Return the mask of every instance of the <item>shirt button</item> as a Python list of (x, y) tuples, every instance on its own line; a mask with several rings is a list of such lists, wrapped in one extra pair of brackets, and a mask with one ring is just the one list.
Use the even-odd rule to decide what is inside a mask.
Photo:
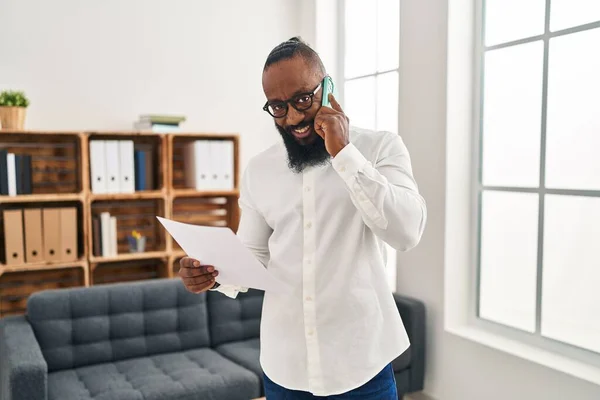
[(311, 222), (307, 222), (306, 224), (306, 228), (309, 229), (310, 229), (312, 225)]
[(305, 189), (306, 192), (308, 192), (312, 189), (308, 186), (306, 186)]
[(312, 297), (308, 296), (306, 297), (306, 301), (312, 301)]
[(312, 336), (314, 332), (313, 330), (310, 330), (306, 333), (310, 336)]
[(347, 171), (346, 170), (346, 167), (344, 166), (343, 166), (339, 169), (343, 172)]

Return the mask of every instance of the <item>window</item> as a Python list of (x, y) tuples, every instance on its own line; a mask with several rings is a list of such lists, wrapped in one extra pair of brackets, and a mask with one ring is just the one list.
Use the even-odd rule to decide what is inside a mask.
[[(399, 57), (399, 0), (346, 0), (339, 2), (342, 30), (339, 44), (342, 50), (340, 74), (344, 78), (338, 84), (338, 91), (341, 95), (344, 110), (350, 117), (351, 126), (376, 130), (383, 130), (398, 133), (398, 96), (399, 84), (398, 79)], [(394, 249), (386, 245), (388, 281), (392, 290), (396, 290), (396, 255)]]
[(600, 189), (600, 0), (483, 0), (483, 34), (479, 48), (481, 79), (478, 172), (476, 189), (477, 203), (477, 257), (478, 261), (477, 316), (482, 320), (503, 326), (544, 343), (600, 353)]

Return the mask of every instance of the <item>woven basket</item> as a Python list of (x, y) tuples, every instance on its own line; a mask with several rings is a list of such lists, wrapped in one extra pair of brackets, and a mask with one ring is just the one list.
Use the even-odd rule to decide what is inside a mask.
[(25, 121), (26, 109), (25, 107), (8, 107), (0, 106), (0, 125), (1, 129), (6, 130), (23, 130)]

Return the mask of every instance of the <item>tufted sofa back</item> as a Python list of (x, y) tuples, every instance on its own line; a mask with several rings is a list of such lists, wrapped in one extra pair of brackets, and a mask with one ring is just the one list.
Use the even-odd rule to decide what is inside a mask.
[(92, 287), (42, 291), (33, 294), (28, 298), (27, 317), (33, 328), (50, 372), (100, 363), (209, 346), (210, 342), (206, 294), (196, 295), (186, 291), (180, 279), (156, 279), (158, 280), (102, 285)]
[(254, 338), (258, 338), (260, 334), (260, 322), (261, 318), (264, 293), (258, 290), (250, 290), (247, 292), (238, 294), (236, 299), (229, 298), (218, 292), (208, 292), (208, 306), (210, 318), (210, 326), (211, 346), (217, 346), (226, 343), (236, 341), (241, 341)]

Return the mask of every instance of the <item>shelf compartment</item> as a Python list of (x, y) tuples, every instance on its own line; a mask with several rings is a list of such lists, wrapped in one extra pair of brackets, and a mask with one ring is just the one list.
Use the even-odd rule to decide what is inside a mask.
[[(9, 153), (31, 156), (31, 186), (33, 195), (54, 194), (77, 194), (83, 191), (83, 167), (81, 147), (83, 135), (78, 133), (20, 132), (0, 131), (0, 148), (5, 149)], [(3, 195), (0, 201), (5, 200)]]
[(86, 284), (86, 267), (81, 268), (81, 265), (72, 264), (71, 267), (67, 267), (58, 269), (52, 269), (3, 272), (0, 276), (0, 317), (23, 314), (26, 312), (27, 300), (31, 294), (43, 290), (85, 286)]
[[(233, 159), (234, 163), (233, 174), (234, 188), (239, 188), (239, 136), (235, 134), (171, 134), (169, 137), (169, 153), (170, 160), (169, 164), (170, 172), (169, 174), (171, 181), (172, 188), (176, 191), (187, 189), (199, 194), (199, 191), (186, 187), (185, 180), (186, 171), (184, 163), (184, 149), (188, 144), (197, 140), (225, 140), (233, 142)], [(214, 192), (223, 192), (221, 191), (206, 190), (207, 193)]]
[[(232, 204), (237, 204), (237, 199), (230, 197), (219, 197), (215, 198), (197, 197), (184, 197), (182, 198), (174, 198), (172, 206), (172, 219), (176, 221), (195, 225), (218, 226), (227, 226), (232, 227), (235, 223), (236, 216), (231, 212)], [(180, 246), (174, 240), (172, 250), (176, 252), (181, 250)]]
[[(117, 255), (116, 262), (120, 259), (134, 259), (138, 257), (147, 258), (136, 253), (130, 253), (127, 238), (134, 230), (138, 231), (141, 235), (146, 237), (145, 252), (164, 252), (166, 248), (166, 238), (164, 229), (155, 216), (166, 216), (165, 199), (140, 199), (142, 200), (118, 201), (109, 201), (99, 200), (91, 202), (90, 224), (88, 224), (90, 231), (88, 235), (89, 240), (88, 244), (90, 251), (90, 260), (94, 261), (103, 256), (98, 251), (98, 243), (95, 243), (96, 237), (102, 233), (94, 229), (94, 217), (100, 217), (102, 212), (109, 212), (111, 216), (115, 216), (117, 221)], [(107, 261), (114, 258), (110, 257)]]
[[(82, 201), (76, 200), (67, 201), (65, 197), (64, 201), (33, 202), (17, 203), (4, 203), (0, 204), (0, 265), (7, 265), (7, 258), (5, 246), (6, 242), (4, 232), (4, 215), (3, 211), (8, 210), (23, 210), (23, 216), (24, 210), (31, 209), (42, 209), (42, 219), (43, 217), (43, 209), (75, 208), (76, 212), (77, 252), (76, 259), (81, 260), (86, 259), (84, 227), (84, 206)], [(31, 266), (47, 266), (67, 264), (72, 264), (77, 261), (65, 261), (58, 260), (51, 261), (28, 263), (19, 264), (24, 267)], [(25, 230), (25, 222), (22, 218), (23, 230)], [(23, 246), (25, 246), (25, 238), (23, 238)], [(42, 232), (42, 242), (43, 240), (43, 230)], [(13, 264), (8, 267), (13, 268)], [(60, 234), (57, 230), (56, 235)], [(23, 251), (25, 254), (25, 247)]]
[[(167, 177), (167, 167), (165, 162), (167, 151), (167, 139), (165, 135), (159, 135), (155, 133), (133, 132), (90, 132), (87, 139), (89, 148), (89, 142), (97, 140), (132, 140), (134, 144), (134, 150), (140, 150), (146, 152), (146, 156), (150, 157), (146, 165), (150, 170), (151, 179), (150, 186), (147, 190), (140, 191), (136, 191), (135, 194), (141, 196), (140, 198), (153, 198), (157, 192), (161, 192), (166, 190)], [(91, 170), (88, 165), (87, 173), (91, 180)], [(123, 193), (110, 193), (109, 195), (130, 195)], [(92, 196), (105, 196), (105, 194), (96, 194), (92, 193)], [(143, 197), (145, 193), (149, 193), (149, 197)], [(92, 154), (90, 154), (90, 165), (91, 161)]]
[(92, 281), (94, 285), (121, 282), (127, 282), (143, 280), (163, 278), (168, 277), (168, 272), (166, 266), (166, 259), (158, 258), (143, 260), (132, 260), (119, 262), (91, 264), (92, 270)]

